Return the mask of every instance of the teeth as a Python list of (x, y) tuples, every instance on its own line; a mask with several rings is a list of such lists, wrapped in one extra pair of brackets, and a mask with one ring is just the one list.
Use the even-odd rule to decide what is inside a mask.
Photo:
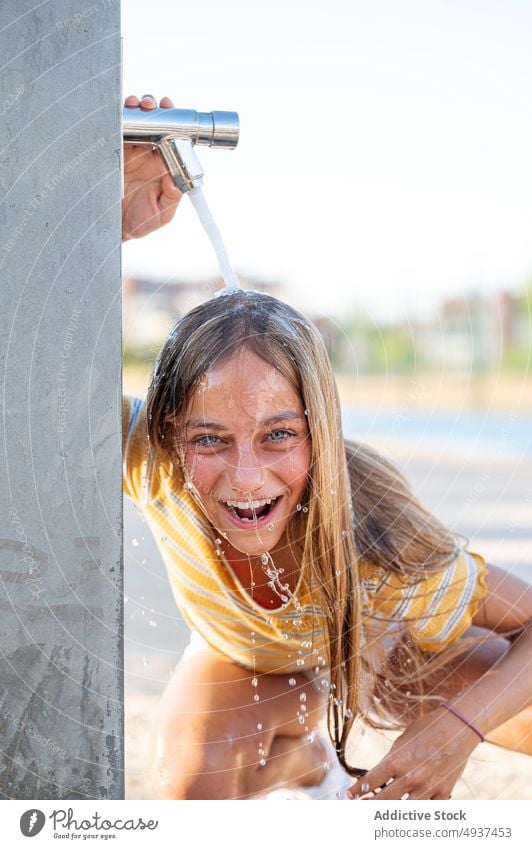
[(277, 497), (260, 500), (234, 501), (226, 501), (224, 502), (227, 506), (243, 510), (246, 509), (252, 509), (256, 510), (266, 505), (276, 501)]

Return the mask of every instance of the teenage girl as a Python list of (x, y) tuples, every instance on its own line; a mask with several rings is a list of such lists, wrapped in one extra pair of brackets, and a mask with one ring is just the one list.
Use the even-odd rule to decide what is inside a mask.
[[(421, 506), (394, 466), (367, 447), (343, 441), (338, 397), (326, 351), (315, 327), (287, 305), (260, 293), (230, 291), (202, 305), (180, 319), (160, 353), (145, 405), (137, 399), (124, 399), (124, 490), (143, 508), (160, 545), (176, 600), (197, 639), (166, 689), (159, 714), (156, 759), (161, 794), (168, 798), (244, 798), (280, 784), (319, 784), (324, 776), (322, 743), (312, 732), (325, 715), (340, 764), (357, 778), (350, 790), (351, 797), (447, 799), (469, 756), (482, 739), (532, 754), (529, 704), (532, 696), (532, 588), (471, 552)], [(126, 147), (124, 237), (146, 234), (172, 217), (179, 198), (156, 152)], [(393, 726), (404, 729), (385, 758), (362, 776), (346, 747), (350, 731), (357, 718), (378, 727)], [(144, 97), (140, 108), (153, 108), (157, 103)], [(137, 98), (127, 98), (126, 105), (138, 107)]]

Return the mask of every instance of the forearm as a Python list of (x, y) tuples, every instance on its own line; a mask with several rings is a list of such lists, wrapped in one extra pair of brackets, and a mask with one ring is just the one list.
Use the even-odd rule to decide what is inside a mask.
[(485, 736), (521, 711), (532, 703), (532, 622), (529, 622), (501, 660), (459, 695), (453, 698), (449, 703), (472, 722)]

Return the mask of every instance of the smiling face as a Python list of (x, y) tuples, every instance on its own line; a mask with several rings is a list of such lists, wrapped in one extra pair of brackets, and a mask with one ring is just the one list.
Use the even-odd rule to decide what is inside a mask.
[(208, 370), (187, 409), (185, 424), (185, 475), (192, 484), (211, 523), (236, 550), (254, 557), (281, 544), (290, 519), (304, 495), (311, 463), (311, 447), (307, 421), (300, 396), (280, 372), (248, 349), (244, 349), (224, 362)]

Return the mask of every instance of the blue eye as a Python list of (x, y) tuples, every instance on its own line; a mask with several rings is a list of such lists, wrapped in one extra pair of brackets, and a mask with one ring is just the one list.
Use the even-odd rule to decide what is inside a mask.
[(213, 435), (204, 435), (193, 440), (193, 445), (199, 447), (205, 447), (209, 448), (214, 446), (220, 441), (219, 438)]
[(287, 430), (281, 429), (276, 429), (278, 430), (271, 431), (269, 435), (272, 441), (281, 441), (292, 436), (293, 434)]

